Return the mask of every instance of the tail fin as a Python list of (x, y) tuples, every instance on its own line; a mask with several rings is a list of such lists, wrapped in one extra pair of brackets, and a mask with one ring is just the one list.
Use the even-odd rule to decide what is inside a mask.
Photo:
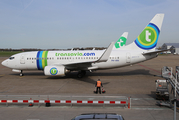
[(130, 46), (131, 49), (135, 49), (150, 50), (155, 49), (157, 45), (158, 39), (160, 32), (164, 16), (164, 14), (156, 14), (153, 18), (145, 28), (136, 39), (133, 43), (129, 45), (128, 47)]
[(116, 50), (126, 45), (127, 38), (128, 34), (128, 32), (124, 32), (119, 39), (114, 45), (113, 50)]

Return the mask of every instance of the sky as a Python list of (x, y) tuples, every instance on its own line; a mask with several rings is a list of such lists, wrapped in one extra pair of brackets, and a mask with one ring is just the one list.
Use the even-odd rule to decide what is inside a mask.
[(165, 15), (163, 23), (158, 42), (158, 46), (160, 46), (164, 43), (179, 43), (179, 36), (178, 38), (179, 31), (179, 0), (0, 0), (0, 48), (10, 48), (15, 49), (28, 48), (51, 49), (65, 49), (78, 47), (82, 48), (89, 47), (107, 47), (111, 42), (115, 42), (119, 39), (123, 32), (129, 32), (126, 45), (132, 43), (142, 31), (145, 27), (150, 21), (157, 13), (164, 13)]

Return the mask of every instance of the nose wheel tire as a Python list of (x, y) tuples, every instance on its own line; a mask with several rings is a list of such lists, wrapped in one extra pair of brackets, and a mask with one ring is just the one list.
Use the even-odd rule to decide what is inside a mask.
[(21, 70), (20, 76), (24, 76), (25, 75), (21, 72), (24, 72)]
[(20, 73), (20, 76), (24, 76), (24, 74), (22, 73)]

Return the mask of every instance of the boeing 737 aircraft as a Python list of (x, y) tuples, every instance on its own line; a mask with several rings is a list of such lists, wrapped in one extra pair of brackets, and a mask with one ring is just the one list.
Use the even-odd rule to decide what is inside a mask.
[[(118, 45), (113, 43), (112, 42), (106, 50), (89, 50), (67, 51), (43, 51), (29, 52), (25, 52), (13, 55), (8, 59), (3, 61), (2, 65), (13, 69), (13, 71), (17, 71), (21, 72), (20, 76), (21, 75), (23, 70), (43, 70), (45, 75), (60, 76), (65, 76), (65, 74), (71, 71), (79, 71), (78, 73), (78, 77), (83, 77), (81, 76), (85, 75), (86, 71), (89, 71), (101, 69), (108, 69), (122, 67), (134, 64), (148, 60), (157, 57), (159, 50), (155, 50), (158, 40), (159, 35), (161, 28), (164, 16), (164, 14), (156, 14), (154, 17), (145, 28), (137, 38), (136, 38), (134, 42), (128, 45), (121, 47), (121, 42), (124, 42), (127, 35), (123, 33), (122, 37), (118, 43)], [(118, 49), (120, 47), (122, 48)]]

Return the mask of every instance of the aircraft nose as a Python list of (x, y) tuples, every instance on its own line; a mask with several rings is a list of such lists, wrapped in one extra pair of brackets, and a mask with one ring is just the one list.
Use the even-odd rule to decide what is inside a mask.
[(3, 66), (7, 66), (7, 61), (5, 60), (1, 63)]

